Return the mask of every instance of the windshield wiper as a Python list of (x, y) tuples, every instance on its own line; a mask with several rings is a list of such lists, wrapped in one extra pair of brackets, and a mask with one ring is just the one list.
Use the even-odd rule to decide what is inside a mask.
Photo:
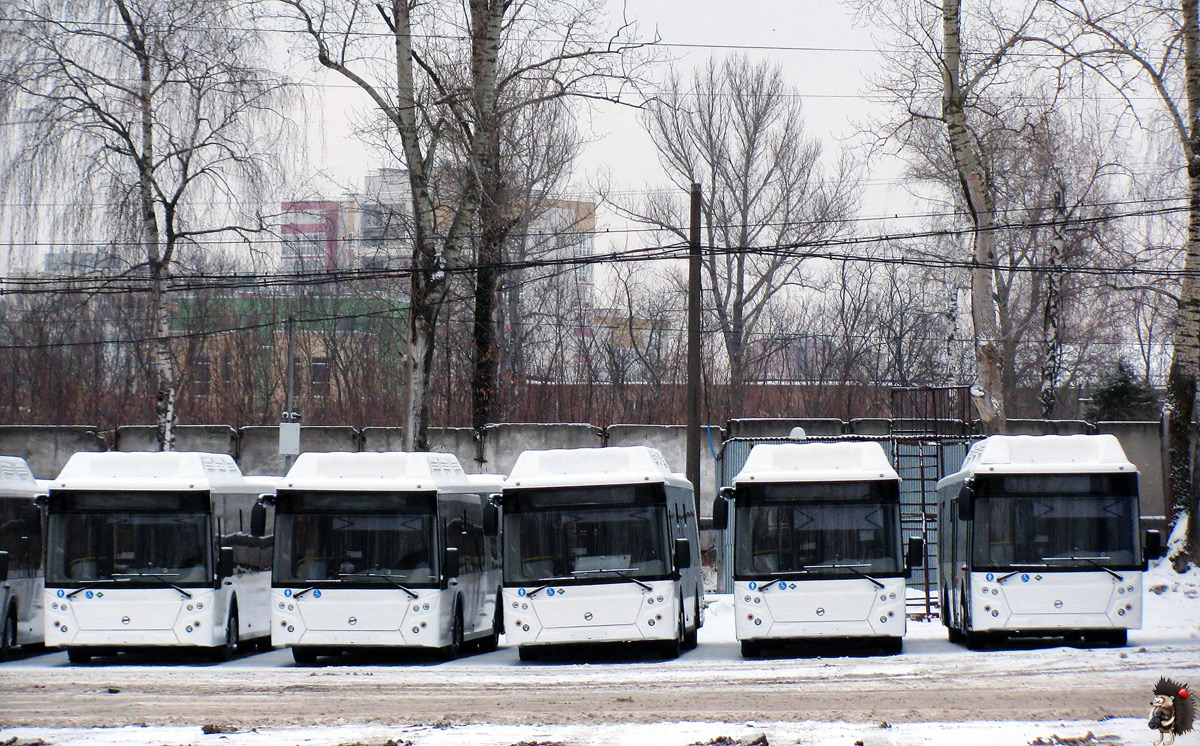
[(778, 578), (778, 581), (772, 580), (758, 587), (759, 592), (765, 592), (769, 590), (774, 583), (778, 582), (781, 590), (784, 586), (784, 579), (791, 577), (808, 576), (811, 572), (807, 570), (802, 570), (798, 571), (781, 571), (768, 573), (773, 578)]
[(634, 583), (648, 591), (652, 591), (653, 587), (629, 574), (629, 573), (637, 571), (633, 568), (625, 568), (621, 569), (594, 569), (573, 571), (571, 576), (578, 576), (595, 574), (612, 573), (624, 578)]
[(1111, 558), (1106, 556), (1091, 558), (1093, 557), (1075, 556), (1067, 556), (1063, 557), (1046, 557), (1042, 558), (1045, 562), (1056, 561), (1084, 561), (1106, 572), (1118, 580), (1123, 582), (1123, 577), (1115, 571), (1105, 566), (1100, 564), (1099, 560), (1111, 560)]
[(997, 578), (995, 582), (1002, 583), (1015, 576), (1027, 572), (1028, 568), (1048, 567), (1048, 565), (1044, 563), (1031, 564), (1019, 563), (1013, 563), (1009, 566), (1025, 568), (1026, 569), (1015, 570)]
[(301, 596), (306, 594), (316, 589), (316, 586), (312, 586), (304, 589), (300, 591), (293, 593), (292, 598), (297, 599)]
[(396, 580), (389, 575), (369, 572), (363, 572), (359, 573), (339, 573), (338, 578), (354, 578), (358, 577), (381, 578), (388, 581), (407, 594), (413, 599), (419, 598), (419, 595)]
[(544, 578), (543, 581), (551, 581), (528, 592), (525, 595), (526, 598), (530, 597), (550, 587), (557, 582), (563, 582), (573, 580), (573, 577), (555, 577), (551, 578)]
[(105, 585), (108, 581), (104, 580), (100, 580), (87, 583), (72, 591), (66, 594), (65, 598), (72, 599), (77, 595), (87, 590)]
[(829, 564), (827, 565), (809, 565), (805, 566), (805, 570), (822, 569), (847, 569), (863, 578), (868, 580), (880, 589), (884, 589), (885, 585), (880, 581), (865, 573), (858, 569), (860, 567), (870, 567), (869, 563), (856, 565), (850, 564)]
[(146, 577), (152, 578), (181, 593), (184, 597), (190, 599), (193, 595), (181, 587), (167, 580), (166, 577), (177, 577), (179, 573), (168, 573), (164, 574), (148, 573), (112, 573), (113, 579), (124, 578), (128, 579)]

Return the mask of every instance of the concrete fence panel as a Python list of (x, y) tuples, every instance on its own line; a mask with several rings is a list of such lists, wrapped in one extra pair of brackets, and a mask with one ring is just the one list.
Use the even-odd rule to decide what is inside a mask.
[(25, 460), (36, 478), (51, 479), (56, 478), (67, 460), (76, 452), (95, 452), (107, 450), (107, 446), (94, 426), (52, 426), (30, 425), (0, 425), (0, 455), (21, 457)]
[[(176, 425), (175, 451), (215, 453), (237, 455), (237, 430), (226, 425)], [(114, 450), (128, 452), (159, 451), (156, 426), (147, 425), (118, 426), (114, 440)]]
[(562, 423), (558, 424), (500, 424), (487, 426), (483, 433), (483, 463), (478, 467), (479, 472), (509, 474), (519, 454), (527, 450), (538, 450), (572, 448), (599, 447), (603, 445), (603, 431), (589, 424)]
[(846, 423), (839, 419), (831, 418), (747, 418), (730, 420), (727, 425), (727, 437), (736, 438), (787, 437), (794, 427), (802, 427), (809, 436), (840, 436), (847, 432)]
[[(282, 475), (284, 471), (284, 459), (279, 453), (279, 426), (248, 426), (240, 430), (238, 461), (244, 475)], [(361, 436), (357, 429), (346, 426), (307, 426), (301, 428), (300, 443), (300, 452), (359, 452), (361, 445)]]

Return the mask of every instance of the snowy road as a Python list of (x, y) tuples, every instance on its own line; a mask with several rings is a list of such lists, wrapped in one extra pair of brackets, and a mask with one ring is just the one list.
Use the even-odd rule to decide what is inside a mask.
[(1089, 649), (1030, 643), (974, 653), (948, 642), (940, 624), (911, 624), (904, 653), (891, 657), (785, 658), (743, 660), (728, 628), (733, 627), (726, 597), (713, 604), (699, 648), (671, 662), (629, 655), (616, 663), (587, 663), (574, 660), (522, 665), (512, 648), (437, 665), (421, 658), (384, 665), (340, 664), (311, 668), (294, 666), (286, 649), (215, 665), (182, 658), (156, 666), (137, 658), (108, 665), (68, 667), (64, 653), (53, 652), (0, 666), (0, 716), (7, 725), (90, 727), (142, 723), (155, 725), (220, 722), (244, 728), (353, 723), (648, 723), (686, 719), (737, 722), (752, 720), (894, 722), (979, 720), (1096, 720), (1111, 716), (1142, 717), (1147, 691), (1160, 674), (1200, 683), (1200, 631), (1177, 628), (1131, 632), (1129, 647)]
[[(1131, 632), (1129, 647), (1086, 649), (1051, 643), (1021, 643), (977, 653), (949, 643), (939, 623), (910, 623), (904, 653), (895, 656), (742, 658), (733, 636), (730, 597), (713, 597), (699, 648), (672, 662), (630, 655), (615, 661), (562, 660), (535, 664), (520, 663), (513, 648), (439, 664), (423, 659), (297, 667), (284, 649), (216, 665), (193, 659), (122, 658), (84, 667), (68, 667), (65, 652), (51, 652), (0, 665), (0, 724), (0, 738), (50, 729), (96, 729), (138, 724), (152, 731), (212, 723), (246, 729), (296, 729), (330, 734), (345, 729), (454, 727), (460, 729), (514, 728), (527, 734), (504, 743), (530, 739), (529, 728), (589, 729), (590, 733), (684, 722), (737, 729), (748, 723), (814, 723), (892, 723), (897, 729), (931, 723), (993, 721), (1048, 723), (1128, 718), (1125, 728), (1143, 727), (1150, 689), (1161, 674), (1200, 684), (1200, 577), (1160, 595), (1147, 594), (1146, 629)], [(640, 743), (622, 736), (613, 741), (574, 739), (568, 743)], [(164, 735), (145, 743), (182, 742)], [(302, 743), (296, 738), (262, 743)], [(428, 739), (416, 743), (455, 743)]]

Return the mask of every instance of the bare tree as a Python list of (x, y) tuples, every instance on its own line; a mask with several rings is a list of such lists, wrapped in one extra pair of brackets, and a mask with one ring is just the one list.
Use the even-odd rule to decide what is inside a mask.
[[(612, 35), (602, 34), (603, 6), (596, 0), (579, 5), (561, 0), (515, 3), (508, 0), (472, 0), (464, 4), (394, 0), (390, 3), (278, 0), (306, 32), (318, 63), (358, 85), (393, 128), (399, 139), (410, 182), (413, 213), (409, 389), (405, 447), (427, 449), (428, 403), (439, 304), (445, 292), (446, 273), (452, 261), (473, 257), (476, 268), (474, 290), (472, 420), (478, 427), (487, 420), (494, 394), (496, 371), (495, 295), (505, 239), (517, 222), (510, 198), (510, 174), (505, 172), (505, 133), (512, 120), (528, 108), (545, 106), (570, 96), (615, 98), (619, 92), (608, 87), (626, 76), (615, 71), (629, 46), (623, 40), (629, 26)], [(436, 205), (431, 190), (438, 179), (438, 163), (459, 163), (452, 198)]]
[(971, 7), (971, 14), (964, 19), (960, 0), (945, 0), (941, 3), (897, 0), (883, 3), (860, 3), (861, 11), (894, 36), (898, 51), (887, 54), (887, 69), (877, 82), (882, 98), (894, 106), (895, 118), (876, 127), (877, 139), (905, 144), (932, 125), (943, 129), (941, 145), (953, 167), (957, 187), (973, 228), (970, 255), (976, 266), (971, 273), (971, 314), (974, 330), (977, 382), (971, 392), (985, 432), (1001, 432), (1005, 428), (1006, 412), (1003, 372), (1005, 363), (1001, 322), (995, 300), (997, 219), (995, 195), (975, 120), (980, 112), (989, 110), (984, 101), (1003, 105), (1012, 99), (1012, 90), (1028, 83), (1012, 59), (1036, 22), (1040, 0), (1031, 0), (1008, 12), (999, 11), (996, 3), (982, 3)]
[(147, 276), (152, 299), (149, 328), (142, 334), (152, 339), (158, 445), (165, 450), (173, 448), (178, 376), (170, 339), (169, 284), (177, 253), (193, 249), (210, 237), (258, 231), (262, 223), (236, 206), (262, 204), (255, 191), (275, 169), (278, 135), (285, 82), (262, 65), (263, 49), (237, 3), (205, 0), (73, 0), (69, 2), (21, 0), (4, 19), (4, 83), (16, 92), (8, 111), (17, 121), (3, 186), (5, 193), (18, 196), (17, 202), (42, 206), (26, 223), (36, 231), (59, 198), (70, 204), (70, 211), (48, 225), (73, 229), (69, 236), (92, 243), (112, 241), (138, 247), (140, 259), (129, 271)]
[[(805, 244), (847, 233), (857, 189), (855, 174), (847, 159), (841, 159), (830, 172), (821, 163), (821, 144), (805, 135), (799, 95), (786, 80), (779, 65), (752, 63), (746, 56), (736, 55), (723, 60), (711, 59), (687, 81), (672, 73), (658, 99), (649, 105), (644, 121), (677, 194), (686, 196), (692, 183), (702, 184), (705, 240), (710, 248), (704, 261), (708, 305), (714, 313), (728, 360), (731, 390), (738, 392), (746, 378), (747, 341), (759, 332), (771, 305), (780, 295), (805, 284), (802, 270)], [(618, 206), (629, 216), (684, 241), (688, 240), (687, 206), (684, 199), (666, 196), (650, 198), (642, 204)]]
[(1168, 447), (1168, 486), (1175, 526), (1189, 526), (1183, 543), (1175, 549), (1174, 559), (1177, 570), (1200, 559), (1199, 492), (1195, 486), (1200, 475), (1200, 464), (1193, 461), (1190, 440), (1200, 366), (1200, 124), (1200, 11), (1196, 0), (1183, 0), (1178, 5), (1124, 0), (1055, 0), (1053, 4), (1062, 16), (1061, 31), (1054, 35), (1047, 34), (1040, 40), (1065, 55), (1125, 97), (1126, 104), (1136, 112), (1134, 93), (1148, 86), (1161, 104), (1160, 111), (1177, 145), (1178, 164), (1187, 175), (1188, 211), (1171, 360), (1167, 387)]

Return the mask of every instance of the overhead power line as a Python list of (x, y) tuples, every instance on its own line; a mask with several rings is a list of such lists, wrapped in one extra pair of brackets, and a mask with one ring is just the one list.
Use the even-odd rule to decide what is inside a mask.
[[(880, 255), (853, 254), (836, 249), (881, 244), (900, 244), (917, 240), (969, 236), (975, 229), (962, 227), (859, 236), (846, 236), (754, 247), (704, 246), (707, 256), (749, 255), (930, 268), (968, 270), (982, 268), (1003, 272), (1036, 273), (1051, 271), (1050, 266), (1038, 264), (1008, 265), (1000, 261), (986, 266), (971, 260), (912, 253)], [(370, 268), (282, 273), (183, 274), (170, 276), (168, 289), (173, 292), (187, 292), (305, 286), (407, 279), (413, 274), (410, 266), (394, 268)], [(506, 261), (483, 264), (468, 262), (449, 265), (445, 271), (450, 275), (470, 275), (483, 268), (510, 271), (606, 264), (679, 260), (686, 257), (686, 244), (682, 242), (624, 250), (607, 254), (593, 254)], [(116, 276), (46, 277), (10, 278), (0, 289), (0, 295), (55, 293), (59, 295), (123, 295), (145, 292), (153, 281), (146, 275), (125, 274)], [(1178, 279), (1186, 274), (1183, 270), (1170, 267), (1067, 265), (1052, 270), (1070, 275)], [(1172, 214), (1186, 211), (1186, 206), (1147, 209), (1073, 220), (1073, 226), (1105, 223), (1119, 218)], [(998, 224), (997, 231), (1025, 230), (1053, 226), (1052, 219)]]

